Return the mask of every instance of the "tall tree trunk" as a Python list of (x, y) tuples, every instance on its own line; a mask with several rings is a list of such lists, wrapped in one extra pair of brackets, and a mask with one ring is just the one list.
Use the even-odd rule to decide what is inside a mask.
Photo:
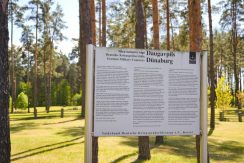
[(173, 26), (172, 21), (170, 21), (171, 25), (171, 34), (172, 46), (172, 50), (175, 50), (174, 37), (174, 30)]
[(10, 163), (11, 150), (10, 139), (10, 134), (9, 115), (9, 77), (9, 70), (8, 49), (8, 39), (9, 41), (8, 32), (8, 0), (1, 0), (0, 7), (0, 75), (0, 126), (0, 162), (3, 163)]
[(145, 48), (148, 49), (148, 44), (147, 31), (147, 7), (148, 7), (145, 3), (144, 1), (144, 28), (145, 42)]
[(223, 59), (223, 49), (221, 47), (220, 58), (220, 69), (218, 78), (221, 78), (222, 77), (222, 73)]
[(44, 38), (43, 55), (43, 65), (44, 79), (45, 85), (44, 83), (45, 97), (45, 109), (48, 114), (48, 78), (46, 70), (47, 57), (48, 49), (48, 31), (47, 33), (48, 29), (47, 20), (46, 13), (47, 15), (49, 11), (44, 5), (43, 12), (43, 18), (44, 30), (43, 28), (44, 34)]
[[(91, 4), (94, 4), (94, 1), (93, 3), (89, 0), (80, 0), (80, 22), (80, 39), (83, 38), (83, 39), (81, 42), (84, 44), (80, 46), (81, 50), (83, 50), (85, 50), (83, 52), (81, 51), (80, 58), (80, 59), (82, 66), (82, 108), (86, 109), (85, 108), (85, 89), (86, 63), (86, 51), (85, 47), (84, 49), (81, 47), (88, 44), (94, 44), (96, 39), (94, 41), (94, 30), (92, 30), (92, 24)], [(93, 148), (92, 157), (92, 163), (97, 163), (98, 161), (98, 138), (96, 137), (92, 137), (92, 144)]]
[(170, 21), (169, 6), (169, 0), (166, 0), (166, 17), (167, 21), (166, 25), (167, 33), (167, 50), (170, 50)]
[(38, 62), (37, 64), (38, 48), (38, 25), (39, 27), (38, 20), (38, 16), (39, 18), (38, 13), (39, 6), (40, 5), (36, 4), (36, 28), (35, 26), (36, 30), (35, 39), (36, 39), (35, 48), (35, 52), (34, 57), (35, 63), (34, 70), (35, 68), (34, 83), (34, 117), (36, 120), (37, 116), (37, 107), (36, 109), (37, 105), (37, 74), (38, 76), (37, 72), (38, 74), (37, 68), (38, 70), (37, 66)]
[(91, 23), (92, 27), (92, 41), (95, 46), (96, 44), (96, 25), (95, 10), (95, 4), (94, 0), (91, 0), (90, 2), (91, 8), (90, 6), (91, 10), (91, 17), (92, 25)]
[(158, 1), (156, 0), (152, 0), (152, 5), (153, 13), (152, 17), (153, 15), (153, 44), (155, 49), (159, 49), (159, 21), (158, 6)]
[(85, 106), (84, 99), (85, 101), (84, 95), (85, 97), (85, 92), (83, 92), (85, 87), (83, 84), (85, 83), (85, 78), (84, 80), (85, 74), (84, 75), (85, 71), (84, 68), (85, 64), (85, 45), (84, 40), (83, 25), (83, 21), (84, 11), (83, 6), (84, 8), (83, 0), (79, 0), (79, 14), (80, 28), (80, 32), (79, 45), (80, 51), (79, 49), (80, 53), (79, 61), (81, 68), (81, 91), (82, 95), (81, 104), (81, 117), (85, 118), (85, 108), (84, 104)]
[[(48, 98), (48, 94), (47, 96), (48, 92), (48, 85), (47, 87), (48, 83), (47, 85), (48, 82), (47, 81), (48, 79), (46, 71), (46, 60), (47, 56), (46, 58), (47, 49), (47, 45), (45, 46), (44, 44), (43, 59), (43, 65), (44, 63), (43, 68), (44, 73), (45, 87), (44, 85), (45, 92), (45, 96), (46, 110), (47, 114), (48, 112), (48, 102), (47, 104)], [(46, 37), (48, 36), (43, 36)]]
[(201, 51), (202, 41), (202, 30), (201, 19), (201, 15), (200, 0), (188, 0), (189, 14), (189, 28), (190, 46), (190, 51), (196, 52), (200, 52)]
[(98, 13), (99, 17), (98, 20), (99, 18), (99, 29), (98, 27), (99, 33), (98, 31), (99, 35), (99, 47), (103, 46), (102, 45), (102, 10), (101, 12), (102, 8), (102, 4), (101, 0), (98, 0), (98, 9), (99, 15)]
[[(242, 78), (241, 73), (242, 75), (241, 70), (240, 68), (239, 72), (240, 70), (239, 76), (240, 82), (239, 80), (240, 86), (239, 90), (242, 91)], [(240, 106), (242, 107), (241, 104)]]
[(11, 46), (10, 53), (11, 51), (10, 57), (11, 55), (11, 84), (12, 98), (11, 113), (13, 113), (16, 108), (16, 84), (15, 67), (15, 60), (16, 60), (15, 56), (13, 52), (13, 27), (14, 23), (13, 20), (14, 22), (13, 13), (13, 4), (12, 0), (10, 2), (10, 7), (11, 5), (10, 9), (11, 23)]
[(43, 58), (43, 66), (44, 78), (45, 86), (44, 84), (45, 94), (45, 107), (46, 107), (45, 109), (48, 114), (48, 79), (47, 70), (46, 72), (47, 68), (47, 58), (48, 54), (47, 56), (48, 50), (48, 40), (49, 42), (48, 38), (47, 29), (47, 24), (45, 16), (44, 17), (44, 43)]
[(47, 102), (47, 113), (49, 112), (51, 103), (51, 83), (52, 71), (52, 67), (53, 59), (52, 61), (53, 53), (53, 40), (51, 40), (50, 43), (51, 44), (49, 50), (50, 50), (49, 59), (49, 66), (48, 77), (48, 81), (47, 79), (48, 83), (47, 82), (48, 87)]
[[(144, 35), (145, 28), (145, 24), (144, 19), (145, 21), (143, 10), (144, 10), (143, 5), (143, 4), (142, 0), (136, 0), (136, 27), (135, 32), (136, 30), (136, 37), (135, 39), (136, 43), (135, 47), (140, 49), (144, 49), (144, 43), (145, 43), (144, 39), (145, 33)], [(149, 160), (151, 157), (150, 152), (149, 141), (149, 137), (147, 136), (139, 136), (138, 144), (139, 148), (138, 160)]]
[(30, 71), (29, 73), (30, 67), (30, 57), (29, 53), (30, 55), (29, 48), (30, 50), (29, 45), (26, 46), (28, 46), (27, 49), (28, 47), (27, 52), (27, 63), (28, 61), (27, 68), (27, 83), (28, 87), (27, 91), (28, 103), (28, 113), (30, 113), (30, 92), (29, 94), (30, 90)]
[(106, 0), (102, 0), (102, 46), (105, 47), (106, 47), (106, 18), (107, 20), (106, 15)]
[[(238, 69), (239, 71), (237, 64), (237, 2), (235, 1), (231, 1), (231, 9), (232, 25), (232, 47), (233, 63), (234, 76), (235, 82), (235, 90), (234, 94), (235, 98), (235, 104), (240, 110), (240, 105), (237, 96), (237, 94), (239, 90), (239, 76)], [(241, 118), (239, 115), (239, 120), (240, 122)]]
[(213, 47), (213, 39), (212, 22), (212, 13), (211, 4), (211, 0), (208, 0), (208, 9), (209, 25), (209, 38), (210, 56), (210, 99), (211, 113), (210, 124), (210, 128), (213, 129), (215, 128), (215, 81), (214, 64)]
[[(189, 28), (190, 46), (190, 51), (193, 52), (199, 52), (201, 51), (202, 41), (202, 30), (201, 17), (201, 13), (200, 0), (188, 0), (189, 16)], [(199, 163), (200, 161), (200, 135), (196, 135), (196, 142), (197, 158), (197, 162)]]
[[(156, 0), (152, 0), (153, 16), (152, 14), (153, 18), (153, 44), (155, 49), (159, 49), (160, 45), (159, 47), (159, 21), (158, 6), (158, 1)], [(164, 142), (163, 137), (164, 136), (156, 136), (155, 144), (162, 144)]]

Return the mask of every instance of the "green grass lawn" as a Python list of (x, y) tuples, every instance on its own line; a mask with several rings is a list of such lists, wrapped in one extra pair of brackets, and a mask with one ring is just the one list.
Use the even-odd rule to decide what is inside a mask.
[[(17, 163), (79, 163), (84, 162), (84, 119), (80, 119), (80, 109), (73, 110), (73, 107), (65, 107), (64, 118), (60, 118), (60, 107), (52, 107), (51, 112), (47, 114), (43, 108), (38, 108), (38, 119), (33, 119), (33, 113), (20, 112), (16, 112), (10, 116), (11, 124), (12, 162)], [(216, 121), (216, 128), (211, 136), (209, 136), (209, 149), (211, 162), (228, 163), (226, 162), (244, 163), (244, 123), (234, 122), (222, 122)], [(144, 162), (161, 163), (166, 162), (175, 163), (196, 162), (195, 139), (193, 136), (169, 136), (165, 138), (165, 145), (154, 146), (154, 137), (150, 137), (151, 151), (152, 160)], [(101, 137), (99, 140), (99, 163), (135, 162), (137, 158), (137, 137)]]

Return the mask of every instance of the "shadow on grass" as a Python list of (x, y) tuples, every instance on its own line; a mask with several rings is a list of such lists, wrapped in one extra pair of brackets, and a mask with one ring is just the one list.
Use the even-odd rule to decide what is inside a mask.
[(38, 124), (27, 122), (22, 122), (24, 123), (20, 123), (12, 125), (11, 126), (10, 130), (12, 135), (13, 134), (14, 134), (23, 130), (28, 129), (34, 129), (37, 125)]
[(239, 159), (243, 158), (244, 152), (244, 148), (243, 144), (239, 144), (241, 143), (237, 141), (222, 141), (221, 143), (219, 142), (214, 142), (209, 145), (210, 155), (210, 159), (221, 161), (230, 161), (235, 162)]
[(137, 159), (134, 161), (130, 163), (143, 163), (149, 160), (141, 160)]
[[(32, 156), (48, 152), (62, 148), (67, 147), (78, 144), (84, 143), (84, 141), (80, 142), (73, 142), (80, 139), (83, 137), (79, 137), (77, 138), (66, 141), (56, 143), (43, 146), (31, 149), (18, 153), (12, 155), (11, 161), (15, 161), (18, 160)], [(46, 149), (47, 148), (49, 149)]]
[(118, 158), (111, 162), (112, 163), (116, 163), (130, 157), (136, 155), (138, 153), (132, 153), (130, 154), (124, 155)]
[[(159, 146), (155, 145), (154, 144), (154, 137), (150, 137), (150, 147), (152, 151), (152, 148), (154, 153), (165, 153), (163, 152), (170, 154), (177, 155), (187, 158), (185, 159), (192, 158), (196, 158), (195, 139), (195, 137), (191, 136), (167, 136), (167, 138), (164, 144)], [(238, 142), (236, 141), (231, 141), (213, 142), (213, 144), (211, 140), (211, 143), (209, 143), (209, 149), (210, 159), (222, 162), (226, 161), (235, 162), (243, 158), (244, 150), (244, 146)], [(125, 141), (121, 142), (121, 144), (122, 144), (137, 148), (137, 137), (126, 137)], [(131, 154), (129, 154), (122, 156), (112, 162), (121, 161), (135, 155), (135, 153)], [(137, 160), (133, 163), (140, 163), (143, 161)]]
[(11, 121), (23, 121), (34, 120), (47, 119), (51, 119), (60, 117), (57, 115), (37, 115), (39, 116), (35, 119), (34, 116), (35, 115), (21, 118), (17, 117), (19, 118), (11, 118), (10, 122)]
[(79, 136), (84, 135), (84, 127), (73, 127), (71, 128), (67, 128), (63, 131), (57, 133), (58, 135), (67, 136), (71, 136), (75, 137)]
[(77, 118), (69, 120), (63, 121), (52, 123), (46, 123), (42, 125), (50, 125), (61, 124), (71, 122), (78, 120), (82, 120), (83, 118), (80, 116), (77, 117)]
[[(51, 111), (48, 113), (45, 112), (45, 111), (41, 111), (37, 113), (37, 118), (35, 119), (34, 116), (33, 112), (30, 113), (20, 112), (12, 114), (11, 113), (10, 120), (11, 121), (19, 121), (34, 120), (43, 119), (47, 119), (60, 118), (61, 113), (59, 112), (61, 111)], [(64, 117), (81, 117), (80, 114), (80, 112), (72, 111), (67, 111), (69, 112), (64, 112)]]
[[(124, 160), (130, 157), (137, 155), (137, 153), (132, 153), (130, 154), (124, 155), (118, 158), (111, 162), (109, 163), (116, 163)], [(133, 163), (143, 163), (149, 160), (145, 160), (135, 159), (137, 160), (130, 162)]]
[[(129, 146), (136, 148), (138, 148), (138, 137), (123, 137), (126, 139), (122, 142), (121, 143), (121, 144)], [(122, 161), (130, 157), (137, 155), (139, 153), (133, 152), (135, 153), (128, 154), (121, 156), (110, 163), (114, 163)], [(150, 137), (150, 150), (155, 149), (153, 148), (157, 148), (161, 145), (155, 144), (154, 145), (155, 138), (156, 137)], [(131, 163), (142, 163), (146, 161), (144, 160), (136, 159), (136, 160)], [(153, 145), (151, 145), (152, 143)]]

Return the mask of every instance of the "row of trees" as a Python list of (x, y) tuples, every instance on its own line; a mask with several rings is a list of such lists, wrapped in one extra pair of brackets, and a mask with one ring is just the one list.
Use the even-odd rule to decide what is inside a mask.
[[(69, 63), (71, 62), (67, 56), (61, 53), (54, 53), (53, 58), (55, 59), (52, 63), (52, 74), (51, 89), (49, 93), (51, 93), (51, 105), (62, 105), (62, 101), (54, 97), (59, 94), (58, 93), (60, 89), (65, 89), (65, 87), (68, 87), (69, 96), (72, 97), (76, 94), (81, 94), (80, 87), (80, 66), (77, 65), (77, 63)], [(34, 107), (33, 92), (33, 88), (34, 84), (33, 79), (34, 74), (33, 65), (34, 60), (32, 55), (31, 57), (26, 56), (26, 51), (24, 51), (20, 48), (12, 47), (16, 57), (14, 62), (16, 63), (14, 67), (16, 75), (15, 74), (16, 82), (16, 87), (13, 86), (12, 89), (15, 89), (11, 97), (15, 94), (17, 95), (23, 91), (28, 97), (29, 101), (29, 107)], [(46, 91), (45, 89), (46, 85), (42, 59), (40, 54), (40, 58), (38, 59), (39, 63), (37, 82), (37, 87), (38, 91), (37, 98), (37, 102), (36, 100), (38, 106), (46, 106)], [(30, 70), (28, 70), (27, 62), (30, 62)], [(65, 105), (72, 104), (67, 101)], [(67, 86), (64, 86), (63, 85), (64, 81)], [(12, 107), (12, 112), (15, 105), (14, 101), (14, 106)]]
[[(62, 30), (66, 27), (63, 18), (63, 12), (61, 6), (53, 0), (30, 0), (25, 4), (21, 6), (19, 5), (18, 0), (0, 0), (0, 73), (1, 74), (0, 81), (0, 120), (0, 141), (0, 162), (10, 162), (10, 143), (9, 120), (9, 97), (12, 97), (11, 104), (11, 113), (16, 108), (16, 104), (21, 107), (26, 107), (26, 99), (28, 100), (27, 104), (34, 107), (35, 118), (37, 114), (36, 106), (45, 104), (47, 113), (48, 112), (51, 104), (51, 100), (53, 100), (53, 104), (63, 105), (67, 105), (71, 103), (71, 97), (79, 99), (80, 97), (80, 72), (80, 66), (78, 66), (74, 63), (72, 64), (66, 56), (60, 52), (58, 54), (56, 47), (57, 42), (65, 39)], [(14, 46), (13, 39), (15, 35), (14, 26), (16, 26), (22, 30), (22, 34), (20, 40), (23, 43), (21, 47)], [(17, 92), (21, 89), (23, 85), (26, 85), (26, 90), (22, 90), (18, 96), (18, 102), (17, 99)], [(11, 41), (9, 50), (8, 47), (8, 41), (9, 37)], [(10, 26), (10, 32), (8, 32), (8, 19)]]
[[(81, 105), (81, 94), (77, 93), (72, 93), (70, 84), (69, 84), (68, 80), (64, 79), (62, 79), (58, 84), (54, 83), (51, 91), (51, 96), (52, 106), (71, 106), (69, 105), (76, 106)], [(33, 101), (30, 100), (27, 95), (29, 95), (29, 97), (32, 97), (31, 87), (31, 83), (20, 82), (17, 90), (17, 94), (18, 94), (16, 102), (16, 108), (19, 109), (24, 109), (28, 108), (28, 112), (30, 112), (30, 107), (34, 106), (33, 105)], [(39, 107), (40, 106), (45, 106), (45, 92), (43, 91), (39, 91), (38, 98)], [(12, 104), (12, 97), (10, 101), (10, 107)], [(41, 85), (42, 88), (45, 88), (43, 87), (45, 86)]]
[[(52, 102), (52, 85), (56, 85), (55, 79), (60, 80), (60, 70), (65, 69), (64, 67), (70, 64), (67, 58), (63, 55), (57, 52), (54, 46), (55, 41), (64, 39), (62, 31), (65, 26), (62, 20), (62, 10), (60, 6), (52, 7), (55, 1), (49, 1), (33, 0), (24, 6), (19, 6), (17, 0), (12, 0), (9, 4), (9, 10), (11, 29), (11, 45), (10, 52), (11, 70), (10, 81), (11, 81), (12, 111), (15, 106), (17, 86), (20, 81), (28, 82), (32, 81), (33, 97), (30, 98), (34, 106), (46, 104), (47, 113)], [(180, 3), (173, 1), (165, 1), (161, 2), (153, 1), (145, 1), (143, 10), (145, 15), (144, 19), (145, 27), (144, 31), (145, 35), (145, 47), (159, 49), (159, 48), (183, 51), (188, 49), (189, 39), (187, 35), (189, 31), (188, 12), (187, 8)], [(211, 100), (215, 99), (214, 89), (217, 84), (217, 78), (222, 76), (223, 72), (228, 73), (228, 75), (233, 95), (235, 96), (237, 91), (242, 87), (242, 83), (232, 80), (231, 76), (234, 75), (234, 70), (236, 66), (239, 82), (241, 78), (240, 68), (243, 63), (241, 59), (242, 53), (243, 41), (241, 35), (237, 39), (236, 62), (234, 62), (233, 55), (233, 45), (228, 43), (233, 40), (231, 31), (226, 29), (230, 24), (226, 23), (231, 18), (230, 7), (230, 2), (226, 1), (219, 4), (217, 9), (224, 6), (221, 22), (225, 28), (220, 31), (212, 31), (211, 18), (211, 5), (208, 5), (209, 21), (209, 38), (207, 35), (207, 28), (203, 28), (203, 49), (210, 48), (210, 71)], [(135, 47), (134, 43), (135, 39), (135, 18), (134, 14), (135, 8), (135, 3), (128, 0), (122, 2), (110, 3), (106, 5), (106, 1), (97, 1), (96, 7), (91, 8), (93, 13), (92, 28), (94, 32), (92, 40), (96, 45), (106, 46), (106, 38), (109, 42), (108, 46), (125, 47)], [(20, 49), (13, 46), (13, 26), (14, 24), (21, 28), (23, 32), (21, 39), (23, 45)], [(71, 59), (79, 58), (80, 50), (80, 44), (84, 52), (84, 43), (78, 39), (73, 39), (77, 43), (70, 55)], [(78, 82), (72, 90), (79, 90), (77, 86), (82, 80), (79, 71), (86, 69), (81, 67), (80, 64), (72, 64), (72, 67), (76, 67), (77, 77)], [(21, 69), (26, 71), (25, 77), (14, 74)], [(237, 1), (235, 14), (240, 15), (239, 10), (240, 2)], [(211, 101), (212, 115), (214, 115), (214, 108), (215, 102)], [(58, 58), (62, 58), (63, 61), (56, 62)], [(34, 37), (37, 37), (38, 42), (34, 42)], [(211, 127), (214, 128), (214, 124), (211, 120)], [(237, 32), (241, 34), (241, 30), (237, 28)], [(213, 49), (214, 44), (219, 48)], [(82, 117), (85, 113), (83, 106)], [(65, 70), (64, 75), (70, 73)], [(238, 100), (235, 100), (235, 104), (238, 105)], [(97, 12), (97, 18), (95, 15), (95, 8)], [(95, 18), (99, 19), (97, 25)], [(107, 16), (110, 21), (105, 21)], [(238, 22), (241, 20), (237, 20), (237, 27), (239, 27)], [(74, 82), (69, 82), (72, 87)], [(38, 82), (45, 83), (41, 86)], [(45, 100), (41, 98), (44, 94)], [(80, 58), (80, 62), (85, 60)], [(39, 37), (37, 33), (41, 33)], [(163, 35), (159, 33), (167, 33)], [(227, 44), (223, 43), (224, 40)], [(58, 66), (60, 66), (56, 72)]]
[[(11, 46), (9, 50), (10, 70), (10, 84), (12, 101), (11, 108), (12, 113), (16, 107), (16, 98), (18, 94), (18, 89), (19, 83), (23, 82), (28, 83), (29, 87), (26, 93), (29, 101), (27, 106), (33, 106), (36, 114), (36, 106), (46, 106), (46, 111), (49, 112), (50, 105), (68, 105), (74, 103), (68, 102), (62, 102), (58, 96), (58, 88), (60, 84), (65, 79), (70, 88), (70, 99), (74, 96), (81, 93), (81, 67), (75, 61), (79, 54), (78, 45), (73, 48), (72, 52), (68, 55), (57, 51), (55, 44), (56, 43), (65, 39), (62, 30), (66, 27), (62, 19), (63, 13), (61, 6), (58, 4), (54, 7), (55, 1), (53, 0), (31, 0), (26, 4), (21, 6), (18, 4), (18, 0), (14, 0), (9, 3), (9, 15), (11, 34)], [(14, 33), (13, 28), (13, 24), (22, 29), (22, 34), (20, 40), (23, 44), (21, 47), (15, 47), (12, 42)], [(77, 39), (74, 39), (74, 43), (78, 44)]]

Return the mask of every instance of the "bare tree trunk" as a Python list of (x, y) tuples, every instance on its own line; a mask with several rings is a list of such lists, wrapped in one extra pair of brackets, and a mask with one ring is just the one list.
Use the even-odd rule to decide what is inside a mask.
[(172, 46), (172, 50), (175, 50), (174, 35), (174, 31), (172, 21), (171, 22), (171, 34)]
[(215, 128), (215, 84), (214, 79), (215, 81), (214, 64), (213, 43), (213, 39), (212, 22), (212, 13), (211, 4), (211, 0), (208, 0), (208, 9), (209, 25), (209, 38), (210, 56), (210, 97), (211, 113), (210, 124), (210, 128), (213, 129)]
[[(240, 68), (239, 72), (240, 70), (239, 76), (240, 82), (239, 80), (240, 85), (240, 89), (239, 87), (240, 91), (242, 91), (242, 78), (241, 73), (242, 75), (241, 70)], [(241, 107), (242, 107), (242, 106), (241, 105)]]
[(174, 30), (172, 20), (170, 20), (171, 26), (171, 34), (172, 46), (172, 50), (175, 50), (174, 35)]
[(51, 40), (50, 50), (49, 61), (49, 67), (48, 78), (47, 82), (48, 81), (47, 85), (48, 85), (47, 101), (47, 113), (49, 113), (51, 104), (51, 87), (52, 71), (52, 65), (53, 61), (52, 58), (53, 54), (52, 56), (53, 52), (53, 40)]
[(96, 44), (96, 25), (95, 10), (95, 5), (94, 0), (90, 0), (90, 2), (91, 8), (90, 6), (91, 10), (91, 17), (92, 25), (91, 23), (92, 27), (92, 41), (95, 46)]
[(81, 117), (85, 118), (85, 92), (84, 92), (85, 87), (84, 83), (85, 85), (85, 58), (86, 60), (85, 55), (86, 51), (85, 50), (84, 35), (83, 30), (83, 24), (84, 8), (83, 0), (79, 0), (79, 10), (80, 26), (80, 37), (79, 41), (80, 55), (79, 61), (80, 63), (82, 76), (81, 74), (81, 89), (82, 93), (81, 106)]
[[(94, 6), (94, 2), (91, 2), (94, 0), (80, 0), (80, 8), (81, 6), (80, 14), (81, 16), (80, 17), (82, 21), (81, 23), (80, 21), (80, 38), (82, 35), (83, 41), (82, 39), (83, 46), (89, 44), (95, 44), (96, 39), (94, 39), (94, 36), (96, 36), (93, 32), (95, 31), (91, 29), (93, 28), (92, 24), (94, 25), (92, 20), (92, 16), (91, 11), (92, 13), (91, 7), (92, 9), (92, 3)], [(82, 66), (82, 108), (86, 109), (85, 108), (85, 84), (86, 66), (86, 53), (82, 53), (80, 55), (80, 59)], [(93, 148), (92, 157), (92, 163), (97, 163), (98, 161), (98, 137), (92, 137), (92, 144)], [(82, 44), (80, 47), (82, 51)], [(94, 17), (93, 17), (94, 19), (96, 18)], [(87, 50), (83, 51), (85, 52)]]
[[(190, 47), (190, 51), (195, 52), (199, 52), (201, 51), (202, 41), (202, 32), (201, 17), (201, 13), (200, 0), (188, 0), (189, 16), (189, 27)], [(200, 135), (196, 135), (196, 142), (197, 158), (197, 162), (199, 163), (200, 161)]]
[[(237, 6), (236, 1), (231, 1), (231, 9), (232, 25), (232, 46), (233, 62), (234, 77), (235, 81), (235, 90), (234, 94), (235, 98), (235, 104), (240, 110), (240, 105), (237, 96), (237, 94), (239, 90), (239, 78), (237, 62), (237, 21)], [(239, 122), (240, 120), (240, 115), (239, 117)]]
[(102, 46), (105, 47), (106, 47), (106, 0), (102, 0)]
[(8, 39), (9, 41), (8, 34), (8, 0), (2, 0), (0, 4), (0, 75), (0, 106), (0, 162), (3, 163), (10, 163), (11, 152), (10, 135), (9, 114), (9, 77), (9, 70), (8, 49)]
[(28, 47), (27, 58), (28, 63), (27, 66), (27, 83), (28, 87), (27, 91), (28, 103), (28, 113), (30, 113), (30, 92), (29, 94), (30, 90), (30, 72), (29, 74), (30, 66), (30, 61), (29, 57), (30, 59), (29, 52), (29, 45), (26, 46), (28, 46), (27, 49)]
[(218, 78), (221, 78), (222, 77), (222, 73), (223, 59), (223, 49), (221, 47), (220, 58), (220, 69)]
[[(137, 48), (144, 49), (144, 43), (145, 43), (144, 39), (145, 33), (144, 34), (145, 29), (145, 25), (144, 20), (145, 20), (143, 10), (144, 12), (143, 4), (142, 0), (136, 0), (136, 36), (135, 41), (136, 39), (136, 43), (135, 47)], [(151, 157), (150, 152), (149, 141), (149, 137), (147, 136), (139, 136), (138, 145), (139, 147), (138, 160), (149, 160)]]
[(158, 7), (158, 1), (156, 0), (152, 0), (153, 16), (153, 44), (155, 49), (159, 49), (160, 45), (159, 47), (159, 22)]
[(37, 62), (38, 48), (38, 24), (39, 26), (38, 21), (38, 16), (39, 18), (38, 13), (39, 6), (37, 3), (36, 8), (36, 34), (35, 38), (36, 36), (35, 40), (36, 38), (35, 49), (35, 53), (34, 57), (35, 61), (35, 65), (34, 69), (35, 67), (34, 83), (34, 117), (36, 120), (37, 116), (37, 107), (36, 109), (37, 105), (37, 74), (38, 76), (37, 72), (38, 74), (37, 68), (38, 70), (37, 66)]
[(145, 35), (144, 33), (145, 37), (145, 48), (148, 49), (148, 44), (147, 31), (147, 6), (144, 1), (144, 25), (145, 23), (144, 27), (144, 31)]
[(10, 7), (11, 21), (11, 50), (10, 48), (11, 55), (10, 53), (11, 57), (11, 79), (12, 83), (11, 84), (12, 98), (11, 113), (13, 113), (16, 108), (16, 83), (15, 68), (15, 60), (16, 60), (15, 56), (13, 52), (13, 24), (14, 26), (13, 17), (13, 7), (12, 0), (10, 2), (11, 9)]
[[(153, 16), (153, 44), (155, 49), (159, 49), (160, 48), (159, 41), (159, 21), (158, 6), (158, 1), (156, 0), (152, 0)], [(156, 144), (162, 144), (164, 141), (163, 136), (156, 136), (155, 143)]]
[[(47, 46), (44, 46), (43, 59), (43, 65), (44, 63), (43, 67), (45, 84), (44, 89), (45, 87), (45, 96), (46, 110), (47, 114), (48, 112), (48, 102), (47, 104), (48, 98), (48, 94), (47, 96), (48, 92), (48, 87), (47, 89), (48, 85), (48, 79), (46, 71), (46, 60)], [(48, 36), (43, 36), (46, 37)]]
[(166, 13), (167, 21), (166, 25), (167, 33), (167, 50), (170, 50), (170, 21), (169, 6), (169, 0), (166, 0)]
[(139, 146), (138, 160), (149, 160), (151, 159), (150, 148), (149, 140), (149, 136), (139, 136), (138, 139), (138, 148)]
[(99, 19), (98, 17), (99, 21), (99, 30), (98, 28), (99, 32), (99, 47), (103, 46), (102, 45), (102, 20), (101, 15), (102, 17), (102, 10), (101, 12), (102, 8), (102, 5), (101, 0), (98, 0), (98, 5)]
[(189, 26), (190, 44), (190, 51), (196, 52), (200, 52), (201, 51), (202, 41), (202, 30), (201, 19), (201, 15), (200, 0), (188, 0), (189, 14)]

